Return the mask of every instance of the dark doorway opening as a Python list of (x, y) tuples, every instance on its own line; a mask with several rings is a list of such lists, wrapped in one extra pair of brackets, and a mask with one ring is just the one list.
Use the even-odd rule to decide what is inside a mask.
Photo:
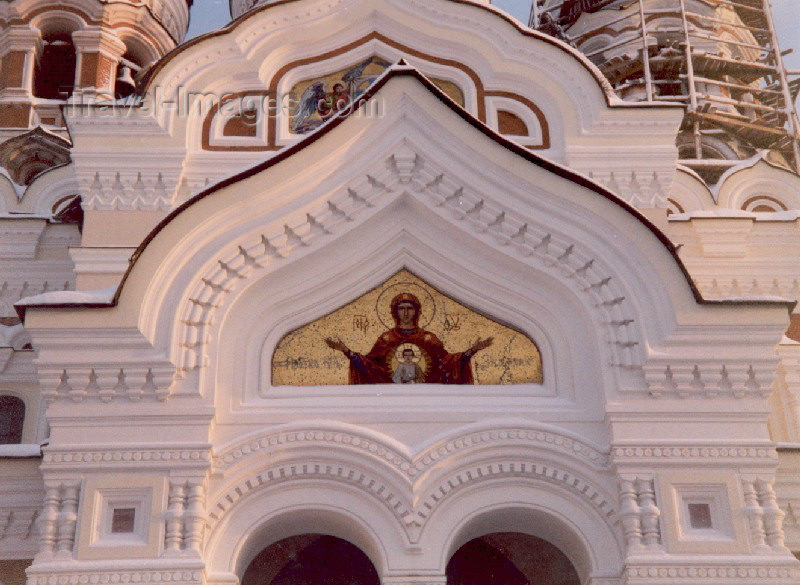
[(269, 546), (256, 556), (246, 570), (241, 581), (242, 585), (380, 585), (380, 579), (374, 566), (367, 556), (356, 546), (344, 540), (331, 536), (316, 534), (305, 534), (281, 540)]
[(543, 540), (526, 534), (510, 533), (494, 533), (471, 540), (461, 547), (451, 558), (447, 567), (447, 585), (580, 585), (580, 580), (573, 565), (563, 552), (553, 545)]

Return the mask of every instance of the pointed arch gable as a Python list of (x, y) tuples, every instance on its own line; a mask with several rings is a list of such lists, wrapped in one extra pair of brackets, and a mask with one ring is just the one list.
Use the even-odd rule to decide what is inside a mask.
[[(517, 34), (527, 38), (533, 38), (558, 48), (569, 54), (574, 59), (578, 60), (582, 66), (594, 79), (596, 83), (601, 89), (606, 101), (610, 105), (619, 105), (613, 89), (605, 77), (595, 65), (580, 52), (574, 49), (565, 43), (553, 37), (526, 27), (503, 11), (481, 2), (475, 2), (471, 0), (446, 0), (452, 4), (467, 6), (489, 13), (514, 29)], [(182, 53), (189, 51), (193, 47), (210, 39), (227, 35), (243, 28), (250, 19), (257, 18), (259, 14), (274, 11), (284, 5), (293, 5), (303, 0), (277, 0), (272, 2), (263, 4), (250, 10), (221, 29), (204, 34), (181, 44), (170, 52), (148, 71), (147, 76), (137, 90), (140, 95), (144, 95), (159, 77), (161, 70), (166, 68), (173, 59), (179, 58)]]
[[(113, 302), (100, 321), (106, 326), (135, 327), (186, 376), (211, 363), (208, 341), (243, 295), (282, 267), (312, 265), (349, 238), (392, 237), (400, 244), (404, 261), (458, 298), (481, 293), (477, 287), (464, 287), (466, 273), (454, 271), (433, 234), (443, 234), (453, 250), (469, 250), (472, 256), (462, 261), (504, 296), (508, 307), (515, 304), (499, 275), (518, 273), (552, 291), (553, 305), (573, 312), (562, 319), (584, 327), (575, 337), (588, 340), (595, 363), (611, 364), (613, 370), (603, 367), (604, 386), (644, 362), (646, 347), (661, 343), (677, 323), (698, 309), (680, 261), (666, 238), (638, 213), (598, 185), (501, 138), (457, 106), (414, 69), (400, 65), (382, 78), (363, 101), (384, 99), (385, 115), (371, 118), (361, 111), (334, 119), (319, 131), (259, 166), (218, 183), (174, 212), (144, 241)], [(363, 289), (377, 284), (373, 255), (361, 269), (349, 271)], [(302, 288), (316, 294), (330, 277), (313, 270)], [(65, 315), (63, 327), (85, 327), (87, 322), (76, 313)], [(731, 316), (723, 310), (706, 317), (721, 323)], [(568, 336), (562, 331), (560, 348), (569, 349)], [(415, 221), (396, 221), (405, 212)], [(507, 310), (495, 302), (495, 312)], [(438, 255), (433, 263), (420, 260)], [(23, 304), (36, 307), (35, 298)]]
[[(334, 9), (315, 0), (272, 2), (252, 10), (226, 28), (186, 43), (162, 59), (152, 70), (141, 90), (144, 94), (160, 92), (163, 100), (181, 102), (180, 94), (224, 95), (254, 93), (260, 96), (273, 93), (276, 74), (290, 65), (318, 59), (371, 38), (379, 38), (411, 56), (421, 53), (434, 60), (452, 60), (453, 54), (471, 84), (485, 85), (488, 98), (497, 92), (514, 95), (518, 104), (535, 103), (531, 118), (545, 121), (550, 140), (543, 140), (542, 147), (559, 160), (566, 160), (567, 143), (583, 141), (583, 134), (604, 135), (623, 117), (626, 125), (639, 125), (634, 110), (649, 109), (656, 124), (652, 129), (667, 148), (675, 138), (662, 133), (679, 112), (666, 104), (630, 104), (618, 99), (600, 71), (577, 51), (562, 42), (527, 28), (486, 4), (449, 0), (399, 2), (395, 0), (341, 0)], [(207, 140), (208, 119), (203, 133), (205, 114), (183, 118), (162, 110), (157, 116), (159, 124), (173, 128), (189, 150), (190, 158), (219, 160), (222, 155), (212, 156), (205, 150), (217, 148)], [(288, 138), (276, 144), (274, 139), (237, 142), (237, 152), (273, 151)], [(471, 112), (484, 120), (485, 100), (478, 100)], [(275, 123), (270, 114), (270, 129), (263, 134), (274, 135)], [(658, 175), (667, 175), (659, 164)], [(232, 144), (218, 144), (226, 149)]]

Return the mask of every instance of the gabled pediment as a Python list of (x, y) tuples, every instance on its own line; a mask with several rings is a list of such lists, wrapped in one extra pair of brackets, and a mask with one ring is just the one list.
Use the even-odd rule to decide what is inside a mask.
[[(652, 350), (687, 325), (676, 347), (699, 342), (693, 321), (724, 324), (742, 307), (701, 307), (672, 246), (648, 220), (595, 183), (500, 137), (453, 102), (415, 69), (401, 64), (379, 79), (352, 113), (340, 115), (277, 156), (208, 188), (168, 216), (140, 247), (120, 289), (105, 311), (52, 311), (43, 305), (69, 304), (69, 293), (39, 305), (35, 298), (27, 300), (28, 326), (41, 348), (51, 328), (135, 328), (183, 377), (208, 370), (228, 350), (214, 345), (226, 325), (248, 316), (240, 325), (273, 328), (242, 349), (276, 342), (281, 335), (342, 305), (405, 267), (451, 296), (528, 333), (537, 344), (552, 339), (541, 347), (545, 371), (559, 368), (552, 361), (575, 359), (569, 340), (582, 338), (581, 360), (586, 364), (581, 375), (607, 376), (607, 388), (643, 366)], [(785, 308), (777, 304), (752, 305), (756, 320), (748, 326), (750, 339), (764, 339), (763, 367), (773, 367), (772, 337), (784, 328)], [(567, 382), (557, 375), (541, 394), (560, 401), (588, 383)], [(669, 383), (671, 350), (662, 353), (651, 375), (654, 385), (665, 371)], [(265, 299), (283, 308), (253, 319), (252, 311), (263, 311)], [(277, 314), (302, 301), (287, 320), (273, 322)], [(596, 369), (601, 362), (612, 365), (603, 375)], [(718, 365), (709, 364), (708, 376), (718, 374)]]

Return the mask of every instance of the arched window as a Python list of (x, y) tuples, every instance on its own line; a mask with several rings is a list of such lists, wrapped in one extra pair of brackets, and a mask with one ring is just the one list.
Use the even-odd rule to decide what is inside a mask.
[(59, 33), (46, 36), (43, 40), (43, 46), (34, 81), (34, 93), (36, 97), (50, 99), (65, 99), (71, 96), (74, 89), (76, 65), (76, 52), (70, 35), (65, 33)]
[(17, 444), (21, 443), (25, 412), (25, 406), (22, 400), (13, 396), (0, 396), (0, 444)]
[(117, 66), (114, 87), (116, 98), (124, 98), (134, 94), (149, 66), (159, 58), (159, 54), (157, 50), (143, 39), (133, 30), (120, 31), (120, 37), (126, 48), (125, 52), (120, 59)]

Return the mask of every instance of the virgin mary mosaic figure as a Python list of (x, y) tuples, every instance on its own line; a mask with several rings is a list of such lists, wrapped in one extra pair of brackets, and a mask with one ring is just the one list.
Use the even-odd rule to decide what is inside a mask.
[(491, 346), (494, 338), (480, 339), (464, 352), (449, 353), (436, 335), (418, 326), (422, 304), (415, 295), (406, 292), (396, 295), (391, 302), (391, 313), (395, 326), (381, 334), (369, 352), (363, 355), (352, 351), (341, 341), (330, 337), (325, 339), (328, 346), (345, 354), (349, 361), (349, 384), (415, 383), (474, 384), (470, 360), (476, 353)]

